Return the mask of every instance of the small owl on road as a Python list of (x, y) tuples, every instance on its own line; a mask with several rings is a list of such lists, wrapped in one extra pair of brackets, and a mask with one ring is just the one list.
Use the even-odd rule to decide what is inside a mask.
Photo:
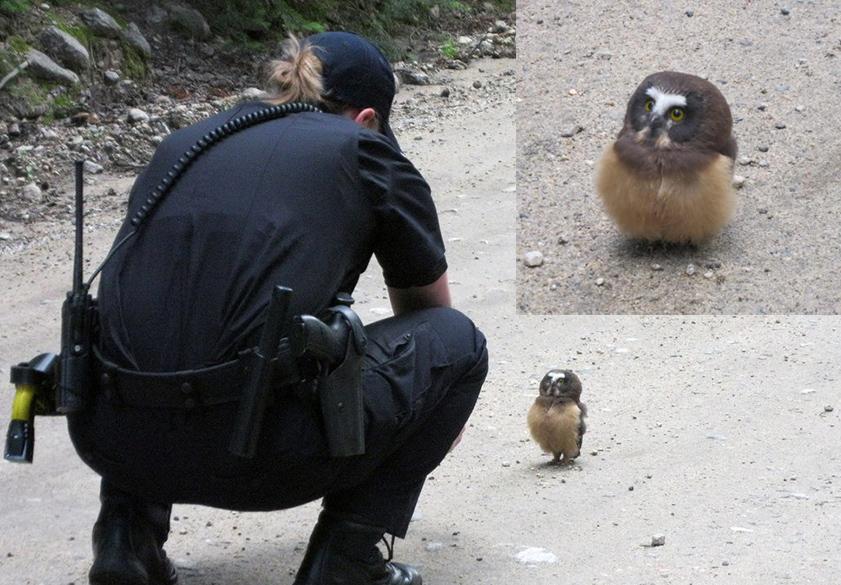
[(699, 244), (720, 232), (733, 215), (735, 196), (732, 180), (737, 144), (732, 132), (732, 116), (725, 98), (713, 84), (697, 76), (669, 71), (648, 75), (637, 88), (628, 103), (623, 127), (614, 143), (606, 148), (599, 162), (596, 178), (596, 188), (609, 215), (625, 235), (643, 240)]
[(585, 418), (587, 413), (586, 406), (580, 400), (582, 385), (577, 375), (569, 370), (551, 369), (543, 378), (539, 387), (539, 395), (528, 412), (528, 426), (533, 438), (544, 451), (552, 453), (555, 462), (571, 463), (580, 453), (583, 436), (586, 430)]

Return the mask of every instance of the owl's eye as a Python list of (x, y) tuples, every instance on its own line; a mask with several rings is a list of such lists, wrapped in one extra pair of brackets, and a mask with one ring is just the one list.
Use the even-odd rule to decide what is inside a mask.
[(681, 108), (673, 108), (670, 113), (670, 117), (674, 122), (678, 122), (682, 121), (685, 117), (685, 110)]
[(654, 100), (650, 99), (646, 99), (644, 106), (646, 112), (650, 112), (653, 110), (654, 104)]

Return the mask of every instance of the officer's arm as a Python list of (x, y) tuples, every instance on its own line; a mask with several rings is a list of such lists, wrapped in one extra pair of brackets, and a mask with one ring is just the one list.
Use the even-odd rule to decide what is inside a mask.
[(397, 315), (426, 308), (437, 307), (451, 307), (451, 300), (446, 270), (438, 279), (429, 285), (406, 288), (398, 288), (388, 287), (389, 297), (394, 314)]

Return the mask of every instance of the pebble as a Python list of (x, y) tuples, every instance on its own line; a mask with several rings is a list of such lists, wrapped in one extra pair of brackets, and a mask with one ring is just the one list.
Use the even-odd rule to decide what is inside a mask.
[(0, 240), (5, 241), (11, 240), (12, 238), (11, 234), (7, 232), (0, 232)]
[(759, 145), (757, 148), (758, 151), (764, 153), (769, 151), (769, 146), (765, 145)]
[(451, 91), (448, 87), (443, 87), (439, 95), (443, 98), (447, 98), (450, 97)]
[(657, 263), (652, 263), (650, 266), (653, 271), (661, 271), (663, 270), (663, 266), (661, 264)]
[(708, 279), (712, 279), (714, 276), (714, 272), (710, 270), (711, 271), (707, 271), (703, 274), (704, 278)]
[(742, 166), (747, 166), (753, 164), (754, 160), (752, 158), (745, 156), (741, 156), (738, 160), (738, 164)]
[(734, 175), (733, 177), (732, 184), (734, 188), (739, 189), (740, 189), (745, 185), (746, 179), (744, 176), (740, 175)]
[(831, 405), (828, 405), (824, 406), (824, 411), (827, 412), (832, 412), (834, 411), (834, 407)]
[(583, 130), (582, 126), (576, 123), (569, 123), (563, 127), (560, 132), (560, 136), (566, 138), (572, 137)]
[(32, 182), (24, 186), (22, 190), (22, 196), (26, 199), (32, 201), (40, 201), (42, 194), (40, 187), (36, 183)]
[(665, 538), (666, 538), (664, 534), (656, 534), (651, 537), (651, 546), (654, 547), (663, 546), (665, 543)]
[(142, 110), (138, 108), (133, 108), (128, 111), (127, 117), (128, 121), (133, 123), (140, 122), (147, 122), (150, 118), (148, 114)]
[(691, 263), (687, 265), (685, 272), (687, 276), (692, 276), (696, 273), (696, 269), (695, 264)]
[(85, 160), (83, 166), (86, 173), (94, 174), (98, 174), (103, 172), (104, 168), (103, 166), (96, 163), (92, 161)]
[(7, 127), (7, 134), (11, 137), (17, 137), (21, 135), (20, 125), (16, 123), (10, 123)]
[(781, 121), (775, 124), (775, 128), (778, 129), (784, 129), (787, 127), (785, 123)]
[(685, 15), (690, 18), (694, 16), (694, 11), (690, 10), (686, 10), (688, 11), (685, 11)]
[(482, 82), (479, 80), (475, 80), (472, 85), (474, 88), (478, 89), (482, 87)]
[(595, 280), (595, 285), (598, 286), (603, 286), (605, 283), (605, 279), (601, 277), (600, 277)]
[(790, 14), (790, 9), (787, 7), (782, 7), (780, 10), (781, 14), (786, 16)]
[(435, 552), (443, 549), (444, 546), (443, 543), (437, 542), (430, 542), (425, 545), (425, 549), (429, 552)]
[(104, 80), (109, 84), (116, 84), (121, 78), (119, 73), (113, 70), (106, 70), (103, 74)]
[(539, 267), (544, 263), (544, 259), (543, 254), (539, 251), (530, 251), (525, 253), (523, 258), (524, 264), (528, 267)]
[(551, 563), (557, 563), (557, 556), (553, 553), (545, 549), (538, 547), (530, 547), (516, 554), (517, 561), (524, 564)]

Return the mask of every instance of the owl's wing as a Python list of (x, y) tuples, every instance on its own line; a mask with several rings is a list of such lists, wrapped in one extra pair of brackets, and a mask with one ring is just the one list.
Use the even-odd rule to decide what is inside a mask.
[(724, 155), (735, 161), (738, 153), (738, 148), (735, 136), (731, 134), (731, 135), (726, 143), (723, 148), (720, 149), (719, 152)]

